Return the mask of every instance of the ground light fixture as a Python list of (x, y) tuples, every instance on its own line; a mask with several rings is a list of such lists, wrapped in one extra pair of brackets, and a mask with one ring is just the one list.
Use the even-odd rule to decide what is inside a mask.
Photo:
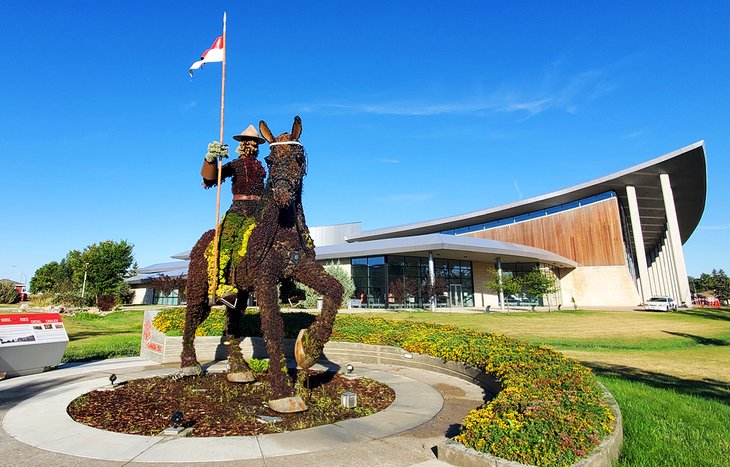
[(354, 366), (351, 364), (347, 364), (346, 369), (346, 370), (348, 374), (353, 372), (354, 370)]
[(165, 428), (162, 433), (163, 435), (174, 436), (179, 435), (184, 429), (183, 423), (184, 419), (183, 413), (179, 411), (175, 411), (170, 418), (170, 422), (172, 426)]
[(116, 374), (112, 373), (109, 377), (110, 384), (113, 386), (114, 386), (114, 384), (117, 379), (117, 378)]
[(353, 409), (357, 407), (357, 396), (354, 392), (346, 391), (341, 396), (341, 400), (342, 406), (346, 408)]
[(184, 419), (182, 412), (178, 411), (177, 411), (172, 414), (172, 415), (170, 420), (173, 428), (178, 428), (182, 426)]

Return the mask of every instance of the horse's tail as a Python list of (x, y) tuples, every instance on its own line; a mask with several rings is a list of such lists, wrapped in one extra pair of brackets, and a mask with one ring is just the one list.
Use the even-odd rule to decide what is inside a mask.
[(208, 246), (213, 239), (216, 231), (212, 229), (204, 233), (192, 249), (190, 255), (190, 263), (188, 269), (188, 278), (186, 291), (188, 306), (196, 306), (200, 304), (208, 302), (208, 263), (205, 257), (205, 252)]

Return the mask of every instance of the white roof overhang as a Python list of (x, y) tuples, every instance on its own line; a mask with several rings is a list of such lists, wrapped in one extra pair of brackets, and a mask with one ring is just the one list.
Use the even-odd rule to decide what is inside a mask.
[(548, 251), (528, 246), (492, 240), (456, 236), (440, 234), (430, 234), (417, 236), (393, 238), (317, 247), (315, 250), (317, 259), (321, 260), (397, 254), (401, 255), (427, 257), (429, 252), (433, 253), (434, 258), (449, 259), (465, 259), (471, 261), (478, 261), (493, 264), (498, 257), (503, 263), (524, 262), (538, 262), (564, 268), (577, 268), (577, 262)]
[(626, 187), (630, 185), (636, 187), (642, 231), (646, 248), (650, 249), (661, 240), (664, 233), (666, 218), (659, 174), (669, 174), (677, 215), (682, 243), (686, 242), (697, 226), (704, 210), (707, 185), (707, 177), (704, 141), (700, 141), (662, 156), (601, 178), (551, 193), (488, 209), (427, 221), (362, 232), (347, 237), (347, 242), (356, 242), (428, 234), (521, 215), (578, 200), (609, 191), (615, 191), (621, 206), (628, 208)]

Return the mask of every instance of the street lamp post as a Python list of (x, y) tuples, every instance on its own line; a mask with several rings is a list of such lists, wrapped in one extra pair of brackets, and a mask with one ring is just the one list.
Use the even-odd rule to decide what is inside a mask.
[(89, 263), (85, 263), (85, 269), (83, 281), (81, 297), (83, 299), (85, 295), (85, 286), (86, 284), (88, 267)]

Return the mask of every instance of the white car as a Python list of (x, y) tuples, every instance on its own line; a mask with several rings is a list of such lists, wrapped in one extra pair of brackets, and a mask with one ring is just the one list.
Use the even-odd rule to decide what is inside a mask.
[(651, 297), (648, 301), (644, 303), (644, 311), (677, 311), (677, 306), (673, 299), (670, 297), (657, 296), (659, 297)]

